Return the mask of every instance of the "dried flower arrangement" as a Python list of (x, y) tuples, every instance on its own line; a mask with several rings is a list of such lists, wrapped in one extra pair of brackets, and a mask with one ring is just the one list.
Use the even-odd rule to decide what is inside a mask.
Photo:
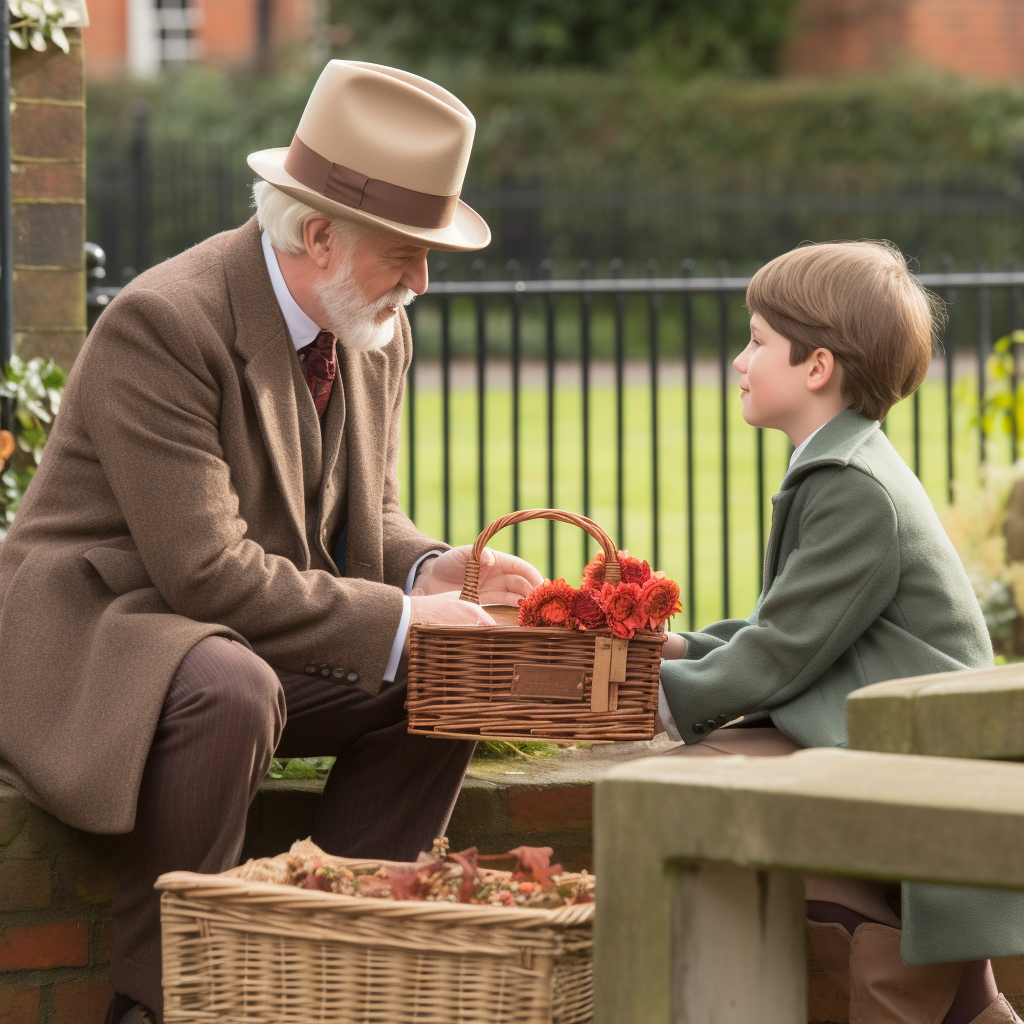
[[(357, 897), (551, 909), (594, 901), (595, 877), (585, 871), (578, 873), (563, 872), (560, 865), (550, 865), (551, 848), (520, 847), (507, 854), (481, 856), (474, 847), (460, 853), (449, 853), (447, 839), (437, 839), (429, 853), (421, 853), (415, 863), (399, 864), (391, 862), (357, 861), (329, 856), (309, 840), (294, 843), (289, 853), (252, 861), (229, 873), (248, 880), (269, 882)], [(480, 867), (481, 862), (512, 862), (509, 870)]]
[(579, 630), (610, 630), (617, 638), (630, 639), (638, 629), (660, 630), (671, 616), (682, 610), (679, 585), (661, 572), (652, 571), (647, 561), (638, 559), (623, 551), (618, 557), (622, 582), (613, 585), (605, 580), (605, 556), (602, 551), (586, 566), (578, 591), (562, 579), (546, 581), (520, 602), (519, 626), (560, 627)]

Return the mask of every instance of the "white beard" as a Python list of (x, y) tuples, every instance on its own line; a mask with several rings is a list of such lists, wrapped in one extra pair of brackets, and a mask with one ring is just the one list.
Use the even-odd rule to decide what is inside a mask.
[(382, 348), (393, 340), (398, 307), (409, 305), (416, 296), (408, 287), (399, 285), (371, 303), (367, 303), (358, 286), (351, 278), (351, 262), (346, 258), (333, 279), (319, 282), (314, 286), (314, 293), (326, 316), (327, 322), (322, 326), (333, 333), (340, 344), (352, 351), (370, 351)]

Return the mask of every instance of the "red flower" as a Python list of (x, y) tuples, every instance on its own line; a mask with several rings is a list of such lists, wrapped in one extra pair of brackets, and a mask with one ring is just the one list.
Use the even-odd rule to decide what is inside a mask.
[(520, 602), (519, 626), (568, 627), (570, 623), (570, 610), (572, 601), (576, 592), (563, 578), (552, 581), (546, 581), (532, 591), (530, 595)]
[[(647, 561), (638, 559), (631, 556), (626, 551), (622, 551), (617, 554), (622, 582), (642, 585), (651, 577), (651, 570)], [(603, 551), (597, 554), (584, 570), (581, 587), (584, 591), (600, 590), (605, 582), (605, 556)]]
[(674, 581), (666, 577), (663, 572), (656, 572), (641, 588), (641, 599), (643, 612), (652, 629), (658, 630), (672, 615), (682, 610), (679, 585)]
[(641, 595), (641, 588), (637, 583), (624, 582), (614, 586), (606, 582), (602, 587), (597, 599), (606, 613), (609, 627), (615, 636), (625, 639), (631, 639), (636, 629), (642, 628), (647, 620), (643, 610)]
[(575, 592), (570, 607), (571, 626), (581, 629), (601, 629), (607, 627), (607, 618), (605, 612), (592, 593), (583, 590)]

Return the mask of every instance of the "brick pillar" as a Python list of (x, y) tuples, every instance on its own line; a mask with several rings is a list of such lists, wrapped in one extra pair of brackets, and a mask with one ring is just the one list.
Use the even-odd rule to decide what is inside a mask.
[(41, 356), (52, 358), (67, 371), (85, 340), (86, 326), (84, 246), (85, 234), (85, 106), (81, 30), (68, 30), (71, 52), (67, 56), (51, 44), (41, 53), (11, 49), (12, 105), (11, 143), (14, 238), (14, 315), (15, 351), (23, 358)]
[(0, 781), (0, 1024), (102, 1024), (112, 992), (108, 981), (110, 950), (110, 902), (113, 892), (116, 839), (76, 832), (29, 803), (15, 790)]

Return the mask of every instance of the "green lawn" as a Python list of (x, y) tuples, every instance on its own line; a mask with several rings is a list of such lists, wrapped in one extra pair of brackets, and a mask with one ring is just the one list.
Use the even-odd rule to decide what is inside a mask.
[[(723, 532), (719, 392), (716, 385), (694, 387), (694, 458), (696, 598), (692, 621), (699, 627), (724, 616), (722, 560)], [(729, 614), (749, 614), (760, 587), (760, 554), (757, 522), (756, 431), (742, 421), (738, 389), (731, 389), (728, 401)], [(659, 567), (681, 583), (686, 604), (685, 392), (676, 385), (658, 388)], [(653, 559), (651, 407), (649, 387), (632, 386), (625, 389), (625, 547), (634, 555)], [(471, 388), (451, 392), (451, 543), (470, 543), (478, 533), (476, 395)], [(416, 522), (429, 535), (442, 537), (441, 392), (424, 389), (416, 397)], [(616, 536), (615, 399), (612, 387), (594, 387), (590, 399), (591, 517)], [(581, 392), (576, 388), (558, 388), (555, 397), (555, 507), (575, 511), (583, 510)], [(486, 392), (486, 522), (512, 510), (511, 392), (505, 388)], [(547, 411), (543, 388), (523, 388), (520, 409), (520, 507), (547, 507)], [(937, 508), (946, 502), (945, 391), (939, 382), (926, 382), (921, 391), (921, 479)], [(957, 406), (955, 445), (957, 477), (968, 484), (978, 476), (977, 442), (968, 401)], [(577, 585), (585, 561), (580, 531), (563, 524), (555, 524), (554, 573)], [(791, 450), (787, 438), (768, 430), (764, 432), (765, 490), (760, 500), (770, 523), (770, 499), (784, 473)], [(912, 465), (912, 399), (894, 408), (887, 422), (889, 437)], [(520, 553), (548, 574), (547, 525), (532, 523), (521, 526)], [(400, 461), (403, 495), (408, 497), (408, 427), (405, 423)], [(495, 538), (494, 546), (511, 551), (511, 529)], [(1006, 462), (1008, 447), (1004, 439), (993, 445), (997, 458)], [(675, 628), (689, 628), (691, 608), (675, 620)]]

